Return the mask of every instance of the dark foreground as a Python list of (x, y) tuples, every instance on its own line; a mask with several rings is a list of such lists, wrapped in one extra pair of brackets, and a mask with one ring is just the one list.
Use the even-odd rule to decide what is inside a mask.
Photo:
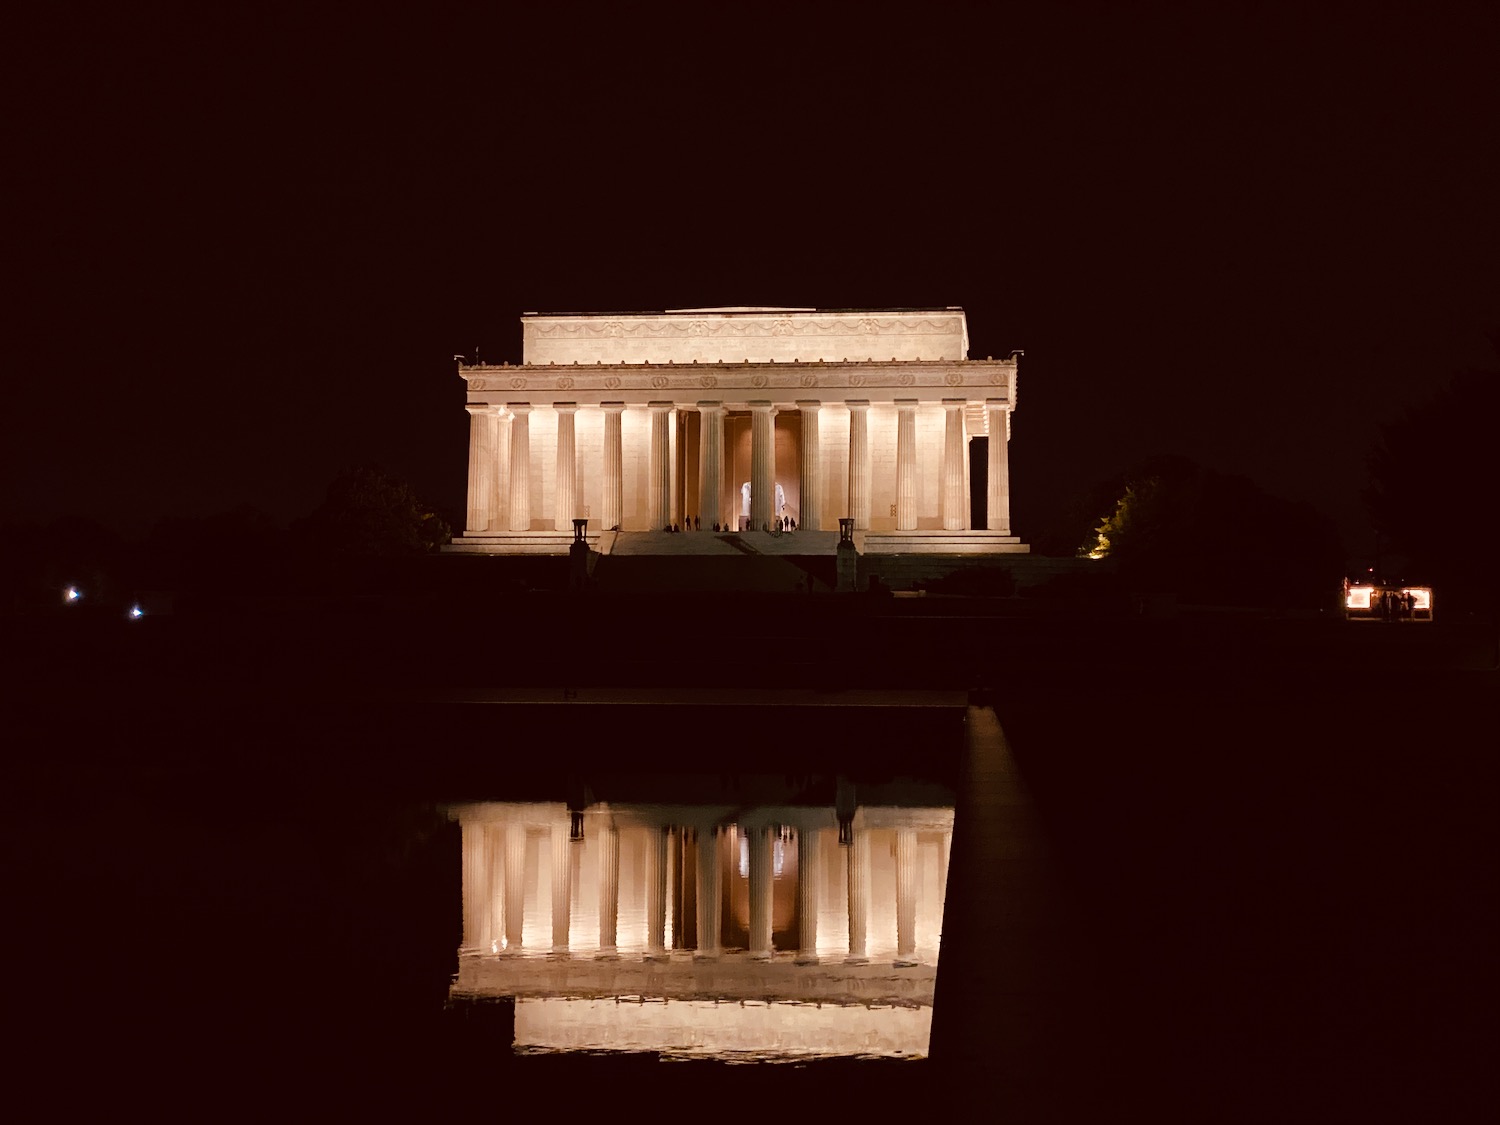
[[(731, 1111), (743, 1104), (990, 1115), (998, 1119), (1453, 1120), (1488, 1118), (1496, 1106), (1487, 1070), (1495, 1049), (1494, 638), (1484, 628), (1418, 629), (1195, 616), (1153, 621), (1101, 612), (1015, 615), (987, 602), (652, 598), (580, 603), (535, 596), (462, 606), (366, 604), (189, 616), (142, 622), (21, 621), (8, 637), (7, 664), (23, 669), (9, 716), (12, 1013), (24, 1038), (10, 1056), (12, 1098), (42, 1111), (136, 1107), (167, 1117), (343, 1109), (381, 1116), (654, 1105), (672, 1112)], [(931, 1061), (748, 1068), (627, 1058), (511, 1058), (505, 1010), (444, 1013), (458, 935), (458, 842), (438, 803), (455, 798), (560, 799), (581, 777), (734, 772), (942, 777), (960, 788)], [(963, 709), (660, 703), (705, 689), (957, 689), (998, 714), (1015, 772), (965, 753)], [(998, 969), (1016, 1003), (991, 1019), (950, 998)], [(585, 700), (601, 688), (630, 688), (641, 702), (603, 707)], [(1027, 831), (978, 841), (973, 828), (1029, 818)], [(987, 908), (974, 886), (1001, 892)]]

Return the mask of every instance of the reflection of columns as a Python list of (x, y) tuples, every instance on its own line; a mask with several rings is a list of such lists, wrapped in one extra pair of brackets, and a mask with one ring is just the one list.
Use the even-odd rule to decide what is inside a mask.
[(945, 903), (947, 882), (951, 850), (952, 833), (950, 828), (944, 832), (941, 840), (939, 870), (939, 896), (940, 918), (942, 908)]
[(613, 956), (617, 950), (618, 895), (619, 883), (619, 842), (618, 831), (612, 819), (598, 834), (599, 850), (598, 886), (599, 890), (599, 938), (598, 942), (600, 955)]
[(602, 403), (604, 414), (603, 485), (600, 528), (606, 531), (613, 530), (620, 525), (623, 506), (622, 501), (622, 438), (621, 415), (624, 409), (624, 403)]
[(646, 870), (647, 944), (646, 957), (652, 959), (665, 957), (665, 923), (668, 879), (667, 856), (669, 835), (667, 827), (651, 825), (647, 827)]
[(721, 924), (719, 831), (711, 826), (698, 829), (696, 873), (697, 923), (697, 944), (695, 956), (699, 958), (712, 958), (719, 955)]
[(820, 828), (798, 829), (798, 892), (799, 948), (797, 963), (812, 964), (818, 961), (817, 947), (820, 865)]
[(567, 828), (562, 825), (554, 824), (551, 831), (551, 875), (552, 949), (554, 953), (567, 953), (569, 946), (571, 870), (573, 852)]
[(915, 965), (915, 917), (917, 890), (917, 845), (915, 828), (899, 828), (896, 834), (896, 857), (897, 965)]
[(866, 962), (866, 933), (871, 880), (870, 857), (866, 830), (857, 824), (853, 829), (852, 843), (847, 850), (848, 874), (848, 917), (849, 951), (848, 961), (858, 963)]
[(767, 826), (749, 828), (749, 951), (752, 958), (765, 959), (771, 957), (773, 887), (772, 850), (771, 831)]
[(554, 491), (554, 529), (560, 531), (572, 532), (572, 519), (578, 514), (577, 493), (577, 462), (575, 436), (575, 425), (576, 403), (559, 403), (554, 405), (557, 415), (556, 469)]
[(499, 824), (493, 824), (485, 827), (483, 845), (484, 898), (487, 904), (486, 913), (482, 926), (483, 938), (483, 948), (491, 952), (499, 952), (504, 931), (504, 830)]
[(850, 414), (849, 476), (848, 485), (848, 514), (854, 521), (855, 530), (869, 529), (871, 500), (871, 463), (868, 436), (869, 401), (851, 401), (847, 403)]
[(698, 402), (700, 420), (699, 465), (699, 497), (700, 519), (706, 527), (723, 518), (721, 507), (721, 480), (723, 457), (723, 408), (719, 402)]
[(820, 401), (798, 401), (801, 420), (801, 443), (799, 465), (799, 500), (798, 525), (808, 530), (817, 530), (821, 527), (820, 419)]
[(482, 533), (488, 529), (491, 517), (493, 480), (494, 434), (493, 422), (494, 408), (486, 404), (470, 403), (465, 406), (470, 416), (470, 432), (466, 529), (469, 533)]
[(509, 481), (511, 416), (504, 407), (496, 406), (494, 412), (494, 448), (491, 498), (491, 510), (490, 527), (492, 531), (504, 531), (508, 526), (509, 498)]
[(776, 516), (775, 494), (774, 409), (770, 402), (751, 402), (750, 407), (752, 414), (751, 451), (752, 468), (751, 521), (753, 530), (759, 530)]
[(648, 404), (651, 424), (650, 436), (648, 494), (648, 521), (652, 530), (661, 531), (669, 524), (671, 516), (671, 418), (672, 404), (667, 402), (653, 402)]
[(505, 936), (506, 946), (511, 952), (522, 949), (524, 914), (526, 828), (521, 824), (511, 824), (506, 827), (504, 864)]
[(525, 531), (530, 529), (531, 500), (529, 482), (530, 451), (529, 440), (529, 404), (521, 403), (508, 406), (513, 415), (510, 445), (510, 466), (509, 527), (511, 531)]
[(1010, 490), (1008, 464), (1009, 409), (1008, 403), (992, 399), (987, 401), (989, 438), (988, 443), (988, 474), (987, 491), (988, 529), (1007, 535), (1011, 534), (1010, 511)]
[(897, 452), (897, 506), (896, 527), (898, 531), (915, 530), (917, 520), (916, 402), (911, 400), (898, 400), (896, 404), (898, 413)]
[(944, 453), (942, 467), (943, 478), (942, 509), (943, 526), (946, 531), (963, 530), (967, 522), (967, 496), (965, 491), (964, 436), (963, 401), (943, 400), (946, 414)]

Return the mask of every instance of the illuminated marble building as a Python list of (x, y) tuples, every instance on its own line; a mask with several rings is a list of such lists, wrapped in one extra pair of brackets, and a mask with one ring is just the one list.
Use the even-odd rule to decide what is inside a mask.
[(463, 940), (454, 997), (516, 997), (518, 1048), (913, 1055), (927, 1053), (953, 818), (953, 809), (861, 806), (841, 822), (834, 808), (596, 805), (573, 815), (563, 804), (475, 803), (454, 809), (462, 834)]
[(1017, 358), (970, 360), (965, 313), (959, 308), (860, 310), (736, 307), (641, 313), (523, 315), (523, 364), (460, 364), (471, 421), (466, 529), (448, 549), (458, 553), (566, 553), (577, 519), (587, 519), (590, 545), (607, 554), (620, 534), (659, 532), (670, 525), (764, 530), (783, 517), (796, 520), (804, 551), (834, 550), (841, 519), (850, 519), (857, 550), (871, 554), (1020, 554), (1028, 550), (1011, 532), (1008, 439), (1016, 400)]

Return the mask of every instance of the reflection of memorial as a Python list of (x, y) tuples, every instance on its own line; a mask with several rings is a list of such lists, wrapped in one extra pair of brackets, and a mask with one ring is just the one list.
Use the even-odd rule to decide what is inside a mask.
[(951, 808), (860, 807), (842, 823), (833, 808), (597, 805), (572, 816), (564, 804), (479, 803), (456, 807), (463, 843), (463, 943), (454, 993), (457, 998), (515, 997), (518, 1047), (811, 1054), (923, 1054), (927, 1045), (953, 815)]

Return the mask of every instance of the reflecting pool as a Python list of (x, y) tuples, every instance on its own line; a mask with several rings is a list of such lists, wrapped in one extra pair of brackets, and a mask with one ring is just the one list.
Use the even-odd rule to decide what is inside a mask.
[(859, 801), (843, 789), (835, 806), (608, 803), (467, 803), (449, 807), (462, 836), (463, 935), (451, 997), (456, 1004), (513, 998), (517, 1051), (646, 1051), (668, 1056), (789, 1060), (841, 1056), (923, 1058), (928, 1050), (953, 820), (953, 803), (899, 805)]

